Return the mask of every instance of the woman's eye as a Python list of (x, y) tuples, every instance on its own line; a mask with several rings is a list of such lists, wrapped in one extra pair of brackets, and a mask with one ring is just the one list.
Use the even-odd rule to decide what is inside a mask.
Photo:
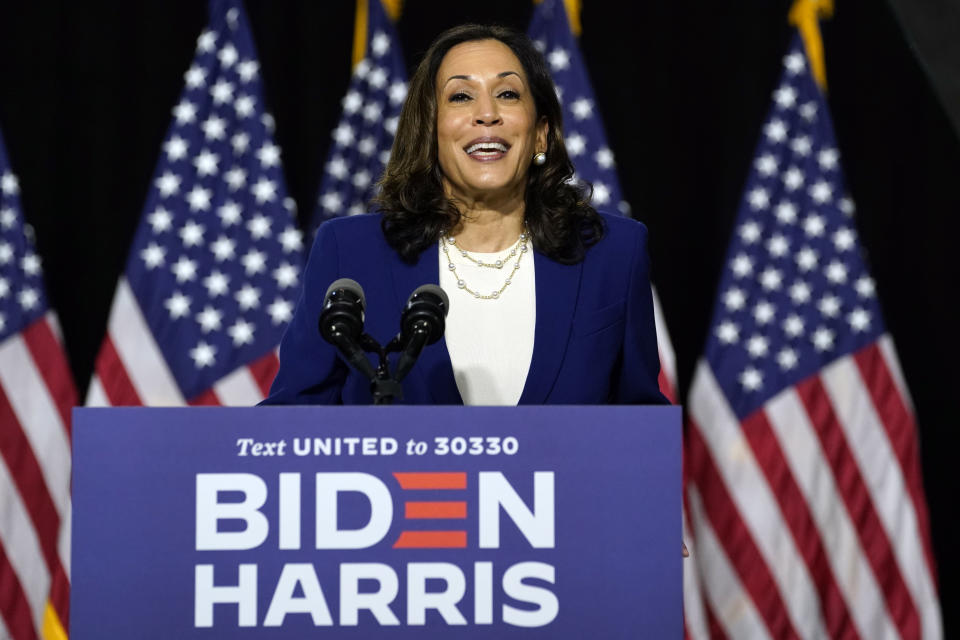
[(463, 92), (456, 92), (449, 97), (449, 102), (464, 102), (470, 99), (469, 95)]
[(513, 90), (503, 90), (499, 95), (499, 97), (505, 99), (514, 100), (520, 98), (519, 93)]

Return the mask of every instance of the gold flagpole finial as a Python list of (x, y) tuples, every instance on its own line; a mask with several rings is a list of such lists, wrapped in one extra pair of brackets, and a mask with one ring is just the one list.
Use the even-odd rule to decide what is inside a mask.
[(795, 0), (788, 14), (789, 23), (798, 28), (802, 37), (813, 75), (821, 89), (826, 91), (826, 75), (823, 43), (819, 27), (819, 19), (831, 17), (834, 9), (833, 0)]
[[(580, 37), (582, 31), (582, 27), (580, 18), (581, 8), (581, 0), (563, 0), (563, 1), (571, 31), (575, 37)], [(544, 0), (533, 0), (533, 4), (539, 4)]]
[(394, 21), (398, 20), (402, 11), (403, 0), (357, 0), (356, 4), (355, 23), (353, 47), (352, 66), (355, 67), (366, 56), (366, 45), (368, 32), (369, 10), (369, 2), (380, 2), (390, 18)]

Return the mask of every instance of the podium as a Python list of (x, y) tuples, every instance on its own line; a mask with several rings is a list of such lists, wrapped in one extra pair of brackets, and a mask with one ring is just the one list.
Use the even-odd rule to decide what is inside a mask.
[(140, 408), (75, 409), (74, 430), (71, 639), (140, 638), (682, 638), (681, 531), (681, 432), (679, 407), (576, 406), (496, 407), (386, 407)]

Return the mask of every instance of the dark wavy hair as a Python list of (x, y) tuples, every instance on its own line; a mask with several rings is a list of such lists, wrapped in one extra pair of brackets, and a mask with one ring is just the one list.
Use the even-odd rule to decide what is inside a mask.
[(536, 249), (560, 263), (571, 264), (581, 261), (587, 248), (599, 241), (604, 232), (603, 219), (589, 203), (589, 188), (572, 183), (574, 168), (565, 148), (562, 130), (562, 113), (546, 63), (529, 38), (522, 33), (500, 26), (467, 24), (446, 30), (432, 43), (411, 79), (408, 94), (400, 116), (389, 162), (379, 183), (379, 193), (373, 201), (382, 213), (381, 225), (387, 241), (406, 262), (415, 262), (419, 254), (460, 223), (461, 212), (445, 194), (438, 159), (436, 76), (443, 59), (450, 49), (461, 43), (480, 40), (498, 40), (510, 48), (523, 67), (534, 101), (538, 120), (545, 117), (549, 126), (545, 165), (530, 167), (524, 196), (526, 223)]

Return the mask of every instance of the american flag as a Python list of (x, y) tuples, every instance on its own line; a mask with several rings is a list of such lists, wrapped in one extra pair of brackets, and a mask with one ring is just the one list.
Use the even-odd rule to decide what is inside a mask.
[(0, 638), (30, 639), (63, 633), (68, 621), (69, 585), (70, 464), (71, 460), (70, 411), (78, 398), (62, 346), (58, 323), (45, 295), (40, 260), (35, 251), (32, 228), (23, 221), (17, 177), (12, 172), (0, 134)]
[(173, 115), (124, 274), (120, 279), (88, 398), (89, 405), (161, 405), (202, 404), (253, 405), (266, 395), (278, 364), (275, 349), (292, 314), (303, 260), (302, 234), (296, 226), (293, 201), (287, 195), (281, 169), (280, 150), (272, 140), (273, 120), (265, 109), (260, 73), (249, 25), (240, 0), (211, 0), (209, 26), (198, 39), (194, 61), (185, 74), (185, 86)]
[(697, 365), (688, 403), (688, 467), (693, 481), (688, 487), (697, 559), (706, 596), (707, 612), (717, 636), (735, 638), (941, 638), (942, 631), (929, 524), (921, 480), (914, 411), (858, 240), (852, 201), (846, 194), (830, 117), (797, 35), (784, 59), (782, 76), (760, 138), (728, 252), (704, 356)]
[(365, 9), (366, 25), (364, 55), (355, 65), (348, 90), (342, 101), (342, 115), (332, 134), (331, 146), (324, 169), (312, 229), (316, 230), (323, 221), (337, 216), (367, 213), (369, 200), (375, 195), (375, 186), (388, 161), (401, 109), (407, 93), (406, 70), (395, 28), (380, 0), (358, 0), (361, 12)]

